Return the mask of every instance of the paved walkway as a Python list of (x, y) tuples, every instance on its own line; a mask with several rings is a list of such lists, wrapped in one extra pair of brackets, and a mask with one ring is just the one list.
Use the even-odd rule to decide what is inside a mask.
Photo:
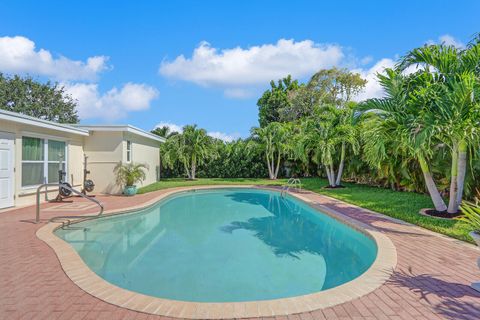
[[(397, 248), (398, 262), (395, 272), (388, 282), (374, 292), (352, 301), (323, 310), (277, 318), (282, 319), (467, 319), (480, 319), (480, 294), (469, 287), (470, 282), (480, 279), (480, 272), (476, 266), (476, 261), (480, 254), (480, 250), (470, 245), (426, 231), (417, 227), (393, 221), (383, 216), (316, 194), (310, 193), (304, 195), (320, 203), (379, 229), (389, 237)], [(32, 224), (35, 213), (35, 207), (26, 207), (0, 213), (0, 319), (168, 319), (164, 317), (155, 316), (132, 311), (111, 305), (89, 295), (76, 286), (64, 273), (53, 250), (36, 237), (35, 233), (43, 224)], [(165, 191), (159, 191), (133, 197), (99, 196), (98, 199), (104, 203), (107, 210), (129, 207), (143, 203), (154, 198)], [(81, 199), (75, 198), (73, 204), (43, 204), (42, 217), (46, 219), (50, 217), (65, 214), (71, 215), (73, 207), (78, 206), (74, 211), (83, 214), (94, 212), (95, 208), (82, 203)]]

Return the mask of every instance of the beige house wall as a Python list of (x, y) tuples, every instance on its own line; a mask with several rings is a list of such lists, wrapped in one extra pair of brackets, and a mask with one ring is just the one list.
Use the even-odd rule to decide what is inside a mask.
[(94, 193), (118, 194), (122, 192), (122, 187), (116, 183), (116, 178), (113, 171), (115, 166), (120, 162), (127, 163), (127, 141), (131, 141), (131, 162), (144, 163), (149, 167), (146, 171), (146, 180), (138, 184), (139, 187), (158, 181), (160, 161), (159, 146), (160, 142), (127, 132), (117, 131), (100, 131), (90, 130), (90, 136), (84, 138), (84, 151), (88, 158), (88, 170), (90, 170), (89, 178), (93, 180), (95, 184), (95, 188)]
[(155, 182), (159, 180), (160, 172), (160, 154), (159, 150), (160, 142), (156, 141), (127, 132), (124, 133), (123, 152), (123, 161), (126, 162), (127, 156), (127, 140), (131, 141), (132, 145), (131, 156), (131, 161), (137, 163), (143, 163), (149, 167), (146, 171), (146, 180), (138, 184), (138, 186), (143, 186), (148, 185)]
[(99, 193), (114, 194), (121, 193), (121, 186), (117, 185), (115, 181), (115, 176), (113, 171), (118, 162), (123, 161), (123, 133), (118, 131), (90, 131), (90, 135), (84, 139), (84, 151), (88, 158), (88, 169), (90, 172), (88, 178), (94, 181), (95, 185), (94, 193)]
[[(52, 129), (42, 128), (35, 126), (8, 121), (0, 120), (0, 131), (13, 134), (15, 146), (14, 156), (15, 170), (14, 192), (15, 200), (15, 206), (20, 206), (35, 203), (36, 187), (22, 187), (22, 137), (25, 136), (62, 141), (66, 141), (67, 151), (66, 159), (67, 165), (67, 181), (79, 190), (81, 189), (81, 184), (83, 180), (83, 136)], [(49, 197), (55, 197), (57, 190), (50, 188)], [(45, 198), (42, 194), (42, 200)]]

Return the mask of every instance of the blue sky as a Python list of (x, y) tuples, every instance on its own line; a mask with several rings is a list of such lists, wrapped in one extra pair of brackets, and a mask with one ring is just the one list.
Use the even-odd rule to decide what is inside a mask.
[(217, 136), (228, 138), (248, 135), (250, 127), (258, 125), (256, 100), (268, 86), (268, 81), (290, 73), (304, 81), (318, 69), (334, 66), (347, 67), (360, 73), (369, 80), (369, 86), (359, 99), (382, 94), (374, 80), (374, 73), (392, 65), (395, 59), (410, 49), (428, 42), (446, 42), (461, 46), (470, 40), (473, 34), (480, 31), (480, 1), (272, 1), (97, 1), (1, 1), (0, 6), (0, 72), (29, 74), (40, 79), (58, 81), (65, 85), (69, 93), (77, 99), (83, 123), (128, 123), (149, 130), (159, 123), (181, 125), (195, 123)]

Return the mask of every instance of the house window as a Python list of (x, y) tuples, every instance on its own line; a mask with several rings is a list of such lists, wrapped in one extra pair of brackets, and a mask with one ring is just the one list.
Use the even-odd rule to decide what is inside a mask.
[(44, 179), (44, 171), (45, 167), (44, 162), (44, 139), (27, 137), (23, 137), (22, 142), (22, 186), (30, 186), (42, 184)]
[(35, 186), (45, 182), (52, 183), (58, 182), (59, 161), (62, 159), (62, 169), (65, 170), (66, 152), (66, 143), (62, 141), (50, 140), (32, 137), (22, 137), (22, 187)]
[(127, 151), (126, 158), (127, 162), (131, 162), (131, 152), (132, 154), (131, 145), (131, 141), (127, 140)]
[(65, 142), (52, 140), (48, 140), (48, 178), (47, 183), (54, 183), (59, 182), (59, 176), (58, 171), (60, 170), (59, 163), (60, 159), (62, 162), (62, 167), (61, 169), (65, 171), (66, 165), (65, 151), (66, 149)]

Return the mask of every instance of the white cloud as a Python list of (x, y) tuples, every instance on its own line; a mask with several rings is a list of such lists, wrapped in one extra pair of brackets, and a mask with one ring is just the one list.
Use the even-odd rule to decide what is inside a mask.
[(6, 73), (26, 73), (44, 76), (63, 81), (80, 80), (95, 80), (98, 74), (103, 71), (110, 68), (107, 63), (109, 58), (105, 56), (95, 56), (87, 58), (86, 62), (75, 60), (71, 60), (63, 56), (55, 57), (47, 50), (43, 49), (37, 49), (33, 41), (25, 37), (20, 36), (10, 37), (0, 37), (0, 71)]
[(451, 45), (461, 49), (464, 48), (465, 48), (465, 44), (459, 40), (448, 34), (443, 34), (445, 35), (441, 35), (438, 39), (438, 41), (430, 40), (427, 41), (427, 44), (431, 44), (442, 43), (448, 46), (450, 46)]
[(341, 46), (329, 44), (318, 44), (310, 40), (299, 41), (280, 39), (276, 44), (265, 44), (258, 46), (252, 46), (245, 49), (239, 47), (228, 49), (219, 49), (212, 47), (208, 42), (203, 42), (194, 50), (191, 58), (187, 58), (183, 55), (178, 56), (172, 61), (163, 61), (158, 72), (165, 77), (192, 82), (204, 86), (215, 86), (227, 89), (225, 95), (232, 97), (244, 97), (245, 87), (263, 85), (273, 79), (279, 79), (289, 74), (296, 78), (302, 78), (310, 75), (322, 68), (328, 68), (339, 64), (344, 56)]
[(66, 93), (69, 94), (78, 101), (78, 108), (79, 116), (82, 120), (92, 118), (104, 118), (110, 121), (126, 117), (128, 111), (134, 111), (145, 110), (149, 108), (152, 101), (158, 97), (158, 91), (154, 88), (144, 84), (127, 83), (120, 89), (115, 87), (103, 94), (100, 94), (97, 84), (75, 83), (73, 84), (65, 84)]

